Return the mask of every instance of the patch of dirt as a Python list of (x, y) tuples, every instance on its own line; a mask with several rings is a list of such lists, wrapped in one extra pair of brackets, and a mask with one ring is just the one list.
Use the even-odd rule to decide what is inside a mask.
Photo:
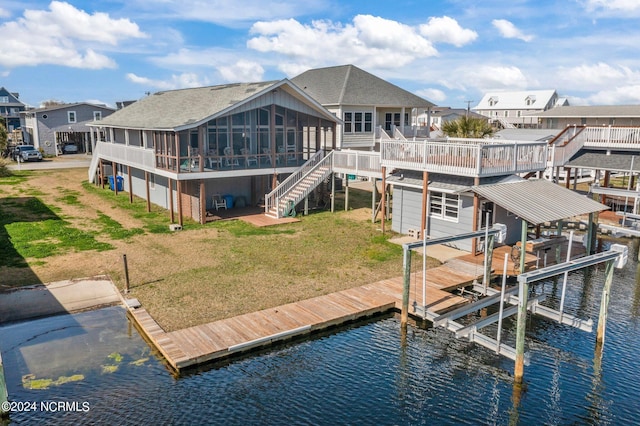
[[(332, 261), (331, 250), (344, 250), (347, 243), (352, 244), (350, 257), (358, 253), (359, 240), (345, 230), (318, 236), (304, 247), (304, 256), (294, 249), (298, 236), (290, 233), (278, 234), (278, 239), (268, 240), (268, 236), (242, 237), (242, 245), (225, 231), (210, 227), (161, 234), (144, 233), (125, 240), (114, 240), (104, 233), (96, 238), (114, 246), (114, 250), (73, 252), (42, 259), (27, 259), (30, 267), (0, 267), (0, 290), (21, 285), (31, 285), (99, 275), (108, 275), (121, 290), (125, 284), (123, 255), (126, 255), (131, 292), (166, 330), (173, 330), (336, 291), (401, 274), (400, 260), (374, 266), (355, 258), (349, 258), (340, 264)], [(85, 191), (81, 183), (87, 180), (87, 168), (34, 171), (28, 181), (3, 189), (2, 196), (36, 197), (74, 227), (85, 230), (100, 229), (96, 221), (99, 212), (104, 213), (128, 229), (140, 228), (144, 224), (127, 210), (115, 208), (111, 201)], [(378, 234), (379, 222), (371, 225), (371, 208), (355, 208), (346, 212), (336, 207), (336, 213), (361, 225), (366, 231), (365, 239)], [(311, 256), (321, 261), (317, 266), (313, 263)], [(296, 232), (304, 230), (305, 226), (296, 226)], [(320, 244), (324, 244), (322, 252), (316, 253)], [(77, 195), (77, 204), (72, 199), (68, 195)], [(227, 272), (221, 275), (219, 270), (226, 268)]]

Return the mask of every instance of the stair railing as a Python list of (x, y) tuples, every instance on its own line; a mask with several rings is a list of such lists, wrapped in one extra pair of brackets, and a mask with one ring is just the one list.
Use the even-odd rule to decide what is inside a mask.
[(320, 150), (315, 154), (302, 166), (288, 177), (269, 193), (265, 195), (265, 214), (275, 210), (277, 217), (280, 217), (281, 212), (279, 210), (280, 199), (284, 196), (308, 174), (327, 161), (331, 162), (331, 153), (325, 156), (325, 150)]

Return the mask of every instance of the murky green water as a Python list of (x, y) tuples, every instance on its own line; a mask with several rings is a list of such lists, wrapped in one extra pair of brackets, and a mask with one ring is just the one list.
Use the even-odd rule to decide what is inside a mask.
[[(343, 425), (542, 424), (635, 424), (640, 418), (640, 392), (636, 387), (640, 361), (640, 288), (638, 263), (632, 260), (624, 270), (615, 272), (604, 352), (601, 359), (594, 353), (595, 333), (587, 333), (530, 315), (526, 341), (532, 364), (526, 368), (524, 389), (513, 388), (513, 363), (469, 342), (455, 339), (447, 330), (410, 328), (406, 341), (402, 339), (398, 319), (387, 317), (326, 335), (175, 378), (129, 324), (122, 308), (116, 307), (70, 316), (59, 316), (0, 328), (0, 346), (4, 358), (11, 401), (36, 404), (36, 410), (11, 413), (13, 424), (284, 424)], [(597, 321), (605, 268), (571, 274), (566, 304), (568, 312)], [(561, 285), (551, 281), (537, 287), (537, 293), (547, 293), (547, 305), (558, 307)], [(504, 323), (506, 344), (514, 337), (515, 321), (508, 320)], [(63, 403), (60, 410), (46, 411), (52, 401)], [(31, 389), (35, 379), (45, 389)], [(638, 257), (633, 248), (629, 259), (634, 260)], [(486, 328), (486, 334), (495, 333), (495, 328)]]

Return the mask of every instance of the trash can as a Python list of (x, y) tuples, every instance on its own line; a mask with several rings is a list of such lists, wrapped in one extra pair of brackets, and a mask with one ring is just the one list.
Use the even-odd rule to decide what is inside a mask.
[(233, 196), (229, 194), (226, 194), (222, 196), (225, 199), (226, 203), (228, 209), (233, 207)]
[(121, 176), (116, 176), (116, 179), (114, 183), (114, 176), (109, 174), (108, 178), (109, 186), (110, 190), (114, 191), (117, 184), (117, 190), (119, 191), (123, 191), (124, 178)]

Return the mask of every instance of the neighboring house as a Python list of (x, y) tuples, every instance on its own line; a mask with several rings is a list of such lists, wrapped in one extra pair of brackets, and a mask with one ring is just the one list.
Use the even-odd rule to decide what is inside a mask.
[(640, 126), (640, 105), (613, 105), (609, 106), (563, 106), (546, 111), (537, 113), (532, 116), (540, 123), (542, 128), (549, 129), (563, 129), (568, 126)]
[(435, 105), (430, 102), (392, 84), (353, 65), (343, 65), (309, 70), (291, 79), (291, 81), (342, 120), (343, 124), (339, 125), (337, 143), (338, 149), (357, 148), (365, 148), (374, 149), (383, 137), (396, 137), (396, 130), (408, 137), (414, 137), (418, 128), (411, 125), (416, 122), (415, 115), (419, 110), (420, 113)]
[[(457, 120), (458, 118), (467, 116), (479, 119), (489, 120), (488, 118), (467, 109), (459, 109), (447, 107), (433, 107), (421, 113), (414, 118), (413, 124), (421, 128), (429, 127), (430, 137), (441, 137), (442, 133), (439, 131), (442, 129), (442, 125), (447, 122)], [(422, 134), (424, 132), (418, 132)]]
[(485, 94), (480, 102), (472, 110), (477, 113), (490, 118), (498, 127), (507, 128), (535, 128), (539, 127), (538, 120), (536, 114), (556, 107), (568, 105), (568, 99), (559, 97), (555, 90), (531, 90), (529, 91), (516, 91), (490, 92)]
[(25, 111), (26, 107), (19, 99), (19, 94), (14, 92), (10, 92), (3, 87), (0, 87), (0, 116), (4, 117), (6, 121), (6, 129), (9, 134), (13, 133), (15, 130), (20, 128), (20, 112)]
[(70, 104), (61, 104), (48, 107), (33, 109), (21, 113), (24, 143), (33, 145), (38, 149), (42, 149), (45, 155), (56, 155), (66, 152), (91, 152), (90, 137), (90, 131), (86, 124), (92, 122), (99, 121), (113, 113), (115, 110), (106, 106), (87, 103), (74, 103)]
[[(576, 177), (588, 176), (585, 171), (591, 175), (594, 184), (591, 188), (592, 194), (601, 194), (601, 202), (609, 205), (616, 210), (638, 213), (640, 193), (636, 185), (637, 177), (640, 172), (640, 127), (622, 126), (594, 126), (568, 125), (550, 143), (550, 163), (553, 167), (552, 178), (557, 181), (563, 181), (568, 189), (572, 181), (575, 190), (577, 181)], [(615, 173), (626, 175), (627, 190), (609, 189), (611, 175)]]
[(299, 169), (302, 164), (322, 157), (336, 147), (336, 127), (340, 121), (306, 93), (288, 80), (234, 84), (159, 92), (146, 97), (119, 110), (103, 120), (89, 123), (95, 153), (88, 173), (90, 180), (112, 176), (121, 181), (123, 190), (169, 210), (173, 222), (176, 211), (181, 225), (184, 215), (205, 224), (208, 210), (225, 207), (262, 204), (265, 196), (280, 180)]

